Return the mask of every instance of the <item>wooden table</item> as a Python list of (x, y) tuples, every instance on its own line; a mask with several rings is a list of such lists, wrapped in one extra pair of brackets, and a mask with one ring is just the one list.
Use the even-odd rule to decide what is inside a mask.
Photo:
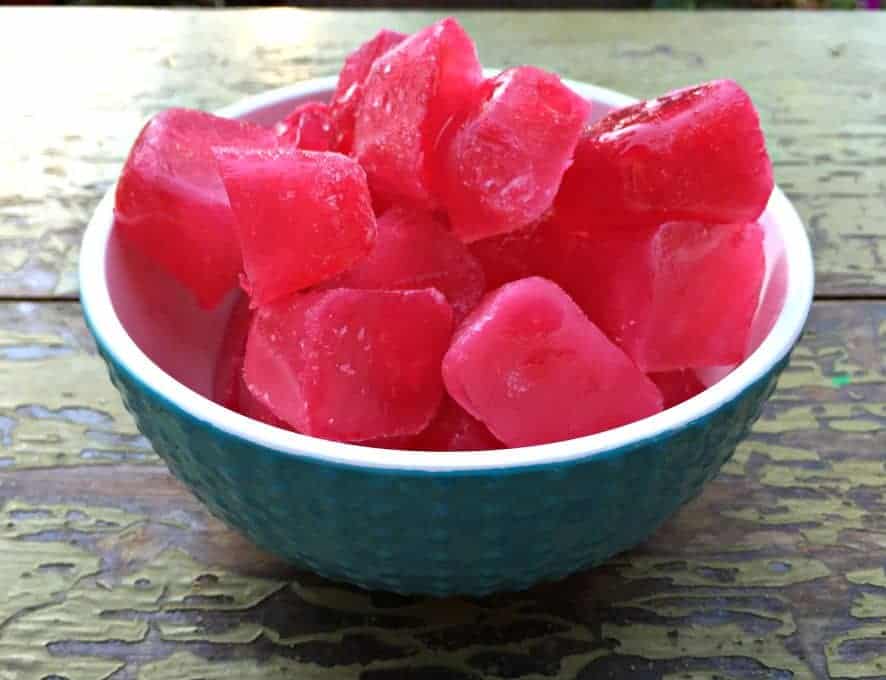
[(818, 296), (805, 337), (762, 420), (716, 480), (645, 545), (599, 568), (529, 592), (485, 599), (434, 601), (363, 592), (290, 570), (218, 523), (172, 478), (125, 413), (86, 332), (77, 302), (76, 264), (81, 231), (145, 117), (171, 104), (216, 108), (249, 93), (336, 71), (347, 51), (381, 25), (409, 31), (433, 19), (425, 13), (261, 11), (208, 12), (93, 9), (0, 9), (0, 473), (0, 680), (359, 678), (363, 680), (497, 678), (729, 678), (886, 677), (886, 376), (886, 14), (767, 14), (465, 13), (460, 18), (477, 39), (484, 63), (505, 66), (529, 62), (643, 97), (713, 77), (733, 76), (750, 91), (761, 111), (779, 182), (797, 203), (815, 242)]

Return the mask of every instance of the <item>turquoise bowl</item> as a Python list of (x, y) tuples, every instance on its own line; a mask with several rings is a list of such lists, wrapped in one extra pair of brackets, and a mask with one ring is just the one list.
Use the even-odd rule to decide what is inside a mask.
[[(235, 294), (213, 313), (199, 311), (187, 293), (119, 247), (112, 229), (113, 187), (98, 207), (84, 235), (80, 271), (83, 312), (113, 382), (140, 429), (173, 473), (217, 516), (274, 555), (330, 578), (406, 594), (477, 595), (524, 588), (584, 569), (640, 543), (714, 477), (757, 418), (802, 331), (813, 297), (813, 268), (808, 238), (799, 217), (784, 194), (776, 188), (761, 222), (766, 232), (767, 276), (755, 326), (755, 349), (740, 366), (708, 371), (701, 376), (711, 386), (700, 395), (652, 417), (599, 434), (553, 444), (500, 451), (452, 452), (388, 451), (321, 440), (281, 430), (229, 411), (207, 399), (219, 337)], [(252, 97), (220, 113), (268, 124), (280, 119), (297, 102), (327, 97), (335, 82), (324, 78)], [(581, 83), (568, 84), (597, 103), (597, 114), (632, 101), (625, 96)]]

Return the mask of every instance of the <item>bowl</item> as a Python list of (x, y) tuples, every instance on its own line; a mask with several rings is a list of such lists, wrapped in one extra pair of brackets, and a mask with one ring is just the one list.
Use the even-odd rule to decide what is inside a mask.
[[(766, 233), (767, 272), (754, 329), (754, 351), (741, 365), (707, 371), (703, 378), (712, 385), (698, 396), (652, 417), (595, 435), (539, 446), (483, 452), (420, 452), (383, 450), (322, 440), (274, 428), (230, 411), (208, 399), (217, 345), (236, 292), (211, 313), (199, 310), (188, 293), (121, 247), (112, 230), (113, 186), (98, 206), (83, 238), (80, 266), (81, 299), (85, 317), (114, 383), (141, 431), (173, 472), (215, 515), (273, 554), (329, 578), (405, 594), (474, 595), (524, 588), (592, 566), (643, 541), (714, 476), (756, 420), (801, 333), (813, 296), (813, 266), (808, 238), (799, 217), (785, 195), (776, 188), (761, 221)], [(329, 97), (336, 80), (328, 78), (303, 82), (248, 98), (219, 113), (264, 124), (276, 122), (299, 102)], [(595, 103), (595, 116), (633, 101), (624, 95), (582, 83), (566, 82)]]

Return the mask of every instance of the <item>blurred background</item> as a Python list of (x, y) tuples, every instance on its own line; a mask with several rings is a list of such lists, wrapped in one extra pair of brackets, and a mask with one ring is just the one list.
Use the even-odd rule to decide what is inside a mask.
[(391, 7), (414, 8), (428, 7), (477, 8), (573, 8), (685, 10), (726, 9), (792, 9), (825, 10), (881, 9), (886, 5), (886, 0), (558, 0), (432, 0), (300, 0), (296, 2), (283, 2), (223, 0), (159, 1), (98, 2), (94, 0), (38, 0), (29, 2), (0, 0), (0, 5), (95, 5), (170, 6), (225, 7), (250, 6), (277, 6), (281, 5), (315, 7)]

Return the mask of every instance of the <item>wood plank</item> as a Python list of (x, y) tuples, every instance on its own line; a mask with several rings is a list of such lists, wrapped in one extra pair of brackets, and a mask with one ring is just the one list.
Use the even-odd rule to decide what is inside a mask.
[[(140, 125), (151, 114), (172, 104), (214, 109), (248, 94), (315, 76), (335, 74), (347, 52), (381, 25), (412, 31), (439, 15), (425, 12), (338, 12), (285, 10), (204, 12), (73, 8), (68, 10), (0, 9), (0, 63), (15, 65), (0, 71), (0, 91), (6, 93), (0, 112), (0, 296), (72, 296), (77, 290), (75, 270), (80, 234), (96, 201), (115, 176)], [(458, 15), (477, 40), (484, 63), (503, 66), (530, 62), (639, 96), (652, 96), (668, 89), (716, 77), (734, 77), (748, 89), (759, 106), (776, 166), (777, 179), (795, 200), (813, 235), (818, 269), (818, 291), (825, 295), (886, 295), (886, 113), (886, 14), (866, 13), (583, 13), (465, 12)]]
[[(0, 305), (0, 412), (3, 440), (0, 480), (0, 678), (21, 680), (55, 675), (84, 680), (119, 672), (114, 678), (359, 678), (370, 680), (406, 678), (548, 677), (730, 678), (883, 677), (886, 660), (886, 470), (883, 459), (886, 418), (886, 302), (817, 303), (803, 341), (760, 423), (719, 477), (645, 545), (594, 570), (525, 593), (474, 600), (430, 600), (361, 592), (286, 568), (211, 518), (145, 449), (111, 387), (73, 305)], [(83, 455), (107, 447), (115, 456)]]

